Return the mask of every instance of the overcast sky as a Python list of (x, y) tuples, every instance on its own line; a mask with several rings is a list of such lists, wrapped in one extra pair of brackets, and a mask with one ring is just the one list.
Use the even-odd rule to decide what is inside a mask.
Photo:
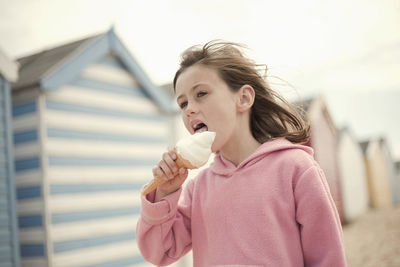
[(0, 0), (0, 46), (10, 57), (15, 58), (88, 36), (107, 31), (113, 24), (117, 33), (156, 84), (170, 82), (178, 65), (180, 53), (187, 47), (214, 39), (222, 39), (243, 43), (249, 47), (247, 53), (259, 63), (267, 64), (271, 78), (270, 82), (283, 94), (289, 97), (306, 97), (321, 94), (325, 97), (331, 112), (338, 127), (349, 126), (358, 139), (365, 139), (371, 137), (386, 136), (396, 157), (400, 160), (400, 128), (399, 124), (400, 106), (400, 0), (344, 0), (328, 1), (306, 0), (301, 1), (221, 0), (203, 0), (199, 1), (177, 0), (152, 1), (120, 0), (105, 1), (91, 0)]

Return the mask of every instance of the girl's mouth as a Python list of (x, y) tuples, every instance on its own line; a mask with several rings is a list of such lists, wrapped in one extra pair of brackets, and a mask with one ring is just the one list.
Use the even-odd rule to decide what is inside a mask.
[(194, 127), (194, 132), (197, 133), (208, 131), (208, 128), (206, 124), (205, 126), (205, 124), (201, 122), (201, 123), (196, 124)]

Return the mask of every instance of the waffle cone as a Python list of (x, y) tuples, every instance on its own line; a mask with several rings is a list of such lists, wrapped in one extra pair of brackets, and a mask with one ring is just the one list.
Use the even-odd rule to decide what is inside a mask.
[[(159, 186), (165, 183), (166, 182), (163, 178), (158, 176), (154, 176), (153, 180), (150, 181), (143, 190), (142, 193), (142, 195), (146, 195), (154, 190)], [(183, 158), (180, 154), (176, 153), (177, 157), (177, 158), (175, 161), (179, 169), (183, 167), (189, 169), (194, 169), (198, 168), (196, 167), (190, 163), (191, 162)], [(179, 173), (175, 173), (174, 176), (177, 176), (178, 174)]]

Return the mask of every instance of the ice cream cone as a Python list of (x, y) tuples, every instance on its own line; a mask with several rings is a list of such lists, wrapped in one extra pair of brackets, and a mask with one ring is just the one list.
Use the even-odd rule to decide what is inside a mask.
[[(204, 132), (197, 133), (182, 139), (177, 142), (175, 147), (175, 151), (177, 158), (175, 161), (179, 169), (180, 168), (195, 169), (200, 167), (206, 164), (212, 152), (211, 148), (215, 137), (217, 133), (213, 132), (206, 131)], [(167, 181), (161, 177), (155, 176), (152, 181), (146, 185), (142, 192), (143, 196), (151, 192), (161, 185)], [(178, 176), (178, 173), (175, 173), (174, 176)]]
[[(150, 181), (143, 190), (142, 193), (142, 195), (146, 195), (154, 190), (159, 186), (165, 183), (167, 181), (161, 177), (158, 176), (154, 176), (153, 180)], [(179, 169), (183, 167), (189, 169), (194, 169), (198, 168), (196, 167), (190, 163), (191, 162), (187, 160), (177, 153), (177, 158), (175, 161)], [(178, 174), (179, 173), (175, 173), (174, 176), (177, 176)]]

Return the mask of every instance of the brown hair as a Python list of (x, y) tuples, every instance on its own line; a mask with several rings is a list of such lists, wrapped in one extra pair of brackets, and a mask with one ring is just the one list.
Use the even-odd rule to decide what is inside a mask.
[(252, 135), (258, 142), (263, 143), (272, 138), (283, 137), (294, 143), (306, 143), (309, 138), (309, 125), (297, 111), (295, 107), (290, 104), (269, 86), (258, 70), (261, 65), (256, 64), (244, 55), (239, 48), (244, 47), (239, 44), (215, 40), (205, 44), (204, 46), (193, 46), (184, 51), (181, 57), (180, 67), (176, 73), (173, 81), (174, 91), (177, 80), (180, 74), (192, 65), (199, 64), (216, 69), (220, 76), (231, 89), (236, 92), (244, 85), (249, 85), (253, 87), (255, 91), (255, 100), (251, 109), (250, 120), (250, 124)]

